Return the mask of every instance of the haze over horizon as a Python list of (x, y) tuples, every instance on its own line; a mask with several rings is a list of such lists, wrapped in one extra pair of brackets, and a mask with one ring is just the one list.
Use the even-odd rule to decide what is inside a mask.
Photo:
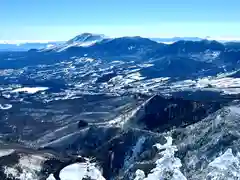
[(213, 39), (234, 40), (240, 40), (240, 25), (239, 20), (240, 14), (238, 8), (240, 5), (240, 1), (234, 0), (230, 2), (223, 0), (213, 0), (211, 1), (203, 0), (199, 2), (188, 0), (184, 0), (180, 2), (177, 0), (161, 1), (157, 0), (149, 0), (147, 4), (145, 0), (117, 1), (106, 0), (102, 2), (94, 0), (84, 1), (70, 0), (50, 1), (44, 0), (40, 1), (16, 0), (9, 0), (1, 2), (0, 21), (0, 42), (7, 41), (27, 41), (32, 42), (55, 41), (65, 41), (72, 38), (77, 35), (86, 32), (102, 34), (109, 36), (131, 36), (154, 37), (199, 37), (204, 38), (210, 35)]

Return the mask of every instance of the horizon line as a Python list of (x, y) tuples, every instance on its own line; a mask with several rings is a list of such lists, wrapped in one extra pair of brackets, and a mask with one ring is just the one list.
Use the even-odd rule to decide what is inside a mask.
[[(240, 37), (224, 37), (226, 36), (218, 37), (213, 37), (207, 36), (203, 37), (193, 36), (166, 36), (152, 37), (148, 36), (150, 37), (136, 35), (136, 36), (104, 36), (107, 38), (112, 38), (129, 37), (135, 37), (137, 36), (145, 38), (152, 39), (158, 39), (156, 38), (162, 39), (160, 38), (165, 39), (182, 38), (195, 38), (211, 40), (222, 41), (240, 41)], [(13, 44), (17, 45), (29, 43), (40, 43), (44, 44), (49, 43), (56, 43), (65, 42), (71, 39), (66, 39), (68, 40), (0, 40), (0, 44)], [(99, 34), (93, 33), (89, 33), (92, 34), (97, 35)], [(85, 33), (82, 33), (78, 35), (84, 34)], [(73, 36), (73, 38), (77, 36), (77, 35), (75, 36)], [(99, 35), (101, 35), (100, 33)]]

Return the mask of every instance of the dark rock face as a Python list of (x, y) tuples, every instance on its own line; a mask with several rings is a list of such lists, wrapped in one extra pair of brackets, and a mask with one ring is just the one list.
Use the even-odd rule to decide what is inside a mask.
[(127, 173), (129, 177), (127, 179), (133, 178), (133, 175), (139, 166), (138, 164), (143, 161), (151, 161), (156, 155), (151, 151), (152, 147), (156, 141), (159, 142), (164, 143), (164, 139), (163, 135), (151, 133), (147, 131), (138, 130), (132, 129), (127, 130), (129, 131), (122, 131), (119, 135), (114, 137), (109, 141), (99, 148), (94, 153), (103, 168), (103, 176), (107, 179), (114, 177), (123, 178)]
[(105, 74), (102, 76), (98, 78), (97, 83), (100, 83), (109, 81), (109, 80), (117, 75), (116, 72), (112, 72)]
[[(187, 76), (191, 74), (191, 78), (196, 75), (199, 75), (199, 71), (200, 72), (205, 69), (215, 69), (216, 71), (220, 71), (220, 69), (214, 65), (203, 61), (197, 61), (194, 59), (189, 57), (179, 56), (181, 57), (178, 56), (174, 57), (162, 57), (161, 59), (154, 61), (155, 66), (151, 67), (141, 70), (141, 73), (145, 76), (150, 78), (163, 77), (165, 76), (170, 77), (187, 78), (189, 77)], [(190, 73), (187, 75), (186, 72)]]
[(216, 102), (206, 102), (186, 100), (178, 98), (166, 98), (159, 96), (155, 96), (155, 97), (151, 99), (145, 107), (145, 115), (141, 120), (140, 118), (139, 122), (145, 124), (147, 129), (165, 131), (170, 129), (173, 127), (186, 126), (197, 122), (204, 118), (208, 115), (216, 111), (221, 108), (221, 104)]
[(174, 53), (184, 52), (185, 53), (196, 53), (203, 52), (207, 50), (218, 51), (223, 51), (225, 49), (224, 45), (216, 41), (201, 40), (203, 41), (179, 41), (169, 46), (169, 52)]
[(114, 127), (101, 127), (92, 126), (85, 128), (78, 131), (68, 136), (62, 141), (54, 141), (49, 143), (42, 148), (45, 149), (51, 149), (55, 151), (57, 151), (63, 154), (78, 154), (83, 155), (89, 157), (89, 156), (93, 156), (94, 151), (98, 148), (102, 146), (112, 138), (118, 134), (121, 129)]
[(78, 123), (78, 128), (82, 128), (88, 126), (88, 123), (87, 122), (83, 120), (79, 120)]
[(150, 40), (146, 38), (136, 37), (123, 37), (121, 38), (109, 39), (102, 41), (91, 47), (90, 46), (90, 50), (96, 54), (110, 57), (113, 56), (117, 56), (132, 55), (136, 56), (137, 55), (141, 55), (145, 54), (146, 51), (150, 51), (155, 48), (161, 46), (157, 42)]

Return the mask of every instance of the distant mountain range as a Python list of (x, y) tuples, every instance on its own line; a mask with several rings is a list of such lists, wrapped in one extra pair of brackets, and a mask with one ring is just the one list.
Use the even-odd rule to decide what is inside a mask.
[(203, 38), (195, 37), (173, 37), (171, 38), (150, 38), (151, 40), (156, 41), (161, 43), (165, 43), (168, 44), (183, 40), (188, 41), (199, 41), (203, 40)]
[[(26, 66), (32, 66), (43, 63), (50, 64), (61, 62), (67, 59), (71, 60), (78, 57), (86, 58), (86, 61), (100, 60), (107, 64), (119, 59), (125, 62), (126, 61), (146, 62), (155, 66), (140, 70), (142, 75), (150, 78), (163, 77), (190, 77), (209, 76), (228, 71), (234, 71), (238, 68), (240, 68), (240, 44), (236, 42), (223, 43), (213, 40), (205, 40), (195, 39), (195, 41), (185, 40), (181, 40), (168, 44), (157, 42), (150, 39), (138, 36), (132, 37), (109, 38), (105, 36), (87, 33), (84, 33), (64, 43), (52, 45), (41, 49), (32, 49), (26, 52), (7, 53), (0, 56), (4, 60), (0, 63), (2, 68), (22, 68)], [(21, 64), (16, 61), (8, 61), (15, 59), (22, 59)], [(115, 74), (111, 72), (110, 76)]]
[(27, 51), (31, 49), (39, 49), (48, 48), (48, 47), (57, 45), (62, 43), (64, 42), (50, 42), (46, 43), (36, 42), (32, 43), (34, 42), (27, 42), (25, 43), (19, 43), (21, 44), (17, 43), (16, 44), (14, 43), (0, 43), (0, 51)]
[[(44, 42), (27, 42), (17, 43), (0, 42), (0, 51), (27, 51), (31, 49), (53, 50), (58, 51), (58, 52), (63, 51), (71, 47), (87, 47), (99, 42), (103, 40), (119, 39), (121, 38), (109, 38), (106, 36), (101, 34), (83, 33), (67, 41)], [(205, 39), (213, 39), (210, 37), (203, 38), (195, 37), (172, 37), (170, 38), (148, 38), (151, 40), (160, 43), (167, 44), (171, 44), (178, 41), (201, 41)], [(221, 40), (217, 40), (220, 42), (225, 42), (234, 46), (235, 46), (237, 41), (233, 41), (233, 44), (229, 43), (231, 41)], [(129, 37), (120, 37), (123, 38), (131, 38)]]

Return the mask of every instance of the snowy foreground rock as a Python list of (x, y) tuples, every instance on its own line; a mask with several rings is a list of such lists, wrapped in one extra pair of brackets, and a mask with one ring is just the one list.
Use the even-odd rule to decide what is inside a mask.
[[(3, 166), (4, 175), (6, 176), (7, 180), (9, 179), (23, 180), (38, 180), (39, 178), (39, 172), (41, 172), (43, 163), (47, 160), (47, 159), (39, 155), (24, 155), (20, 157), (15, 154), (14, 155), (14, 151), (10, 151), (4, 155), (3, 158), (3, 162), (5, 162), (4, 156), (8, 156), (8, 157), (13, 159), (13, 160), (12, 164), (14, 161), (18, 161), (17, 163), (13, 165), (9, 165)], [(3, 179), (4, 177), (0, 174), (0, 175)], [(19, 158), (18, 160), (16, 159)]]
[[(3, 150), (0, 150), (0, 180), (60, 180), (82, 180), (86, 179), (95, 180), (106, 180), (102, 175), (102, 173), (97, 167), (95, 163), (90, 162), (90, 160), (86, 158), (79, 157), (78, 161), (74, 163), (68, 162), (63, 162), (62, 160), (58, 160), (54, 159), (52, 155), (48, 154), (31, 154), (34, 153), (26, 149), (20, 152), (19, 150), (17, 152), (11, 149), (7, 149)], [(26, 155), (26, 152), (31, 153)], [(56, 171), (52, 172), (53, 168)]]
[[(104, 178), (99, 170), (99, 169), (96, 168), (95, 165), (89, 162), (85, 162), (87, 163), (78, 163), (72, 164), (64, 168), (60, 171), (59, 178), (62, 180), (81, 180), (85, 179), (98, 180), (105, 180), (105, 178)], [(46, 179), (49, 180), (56, 180), (52, 174)]]

